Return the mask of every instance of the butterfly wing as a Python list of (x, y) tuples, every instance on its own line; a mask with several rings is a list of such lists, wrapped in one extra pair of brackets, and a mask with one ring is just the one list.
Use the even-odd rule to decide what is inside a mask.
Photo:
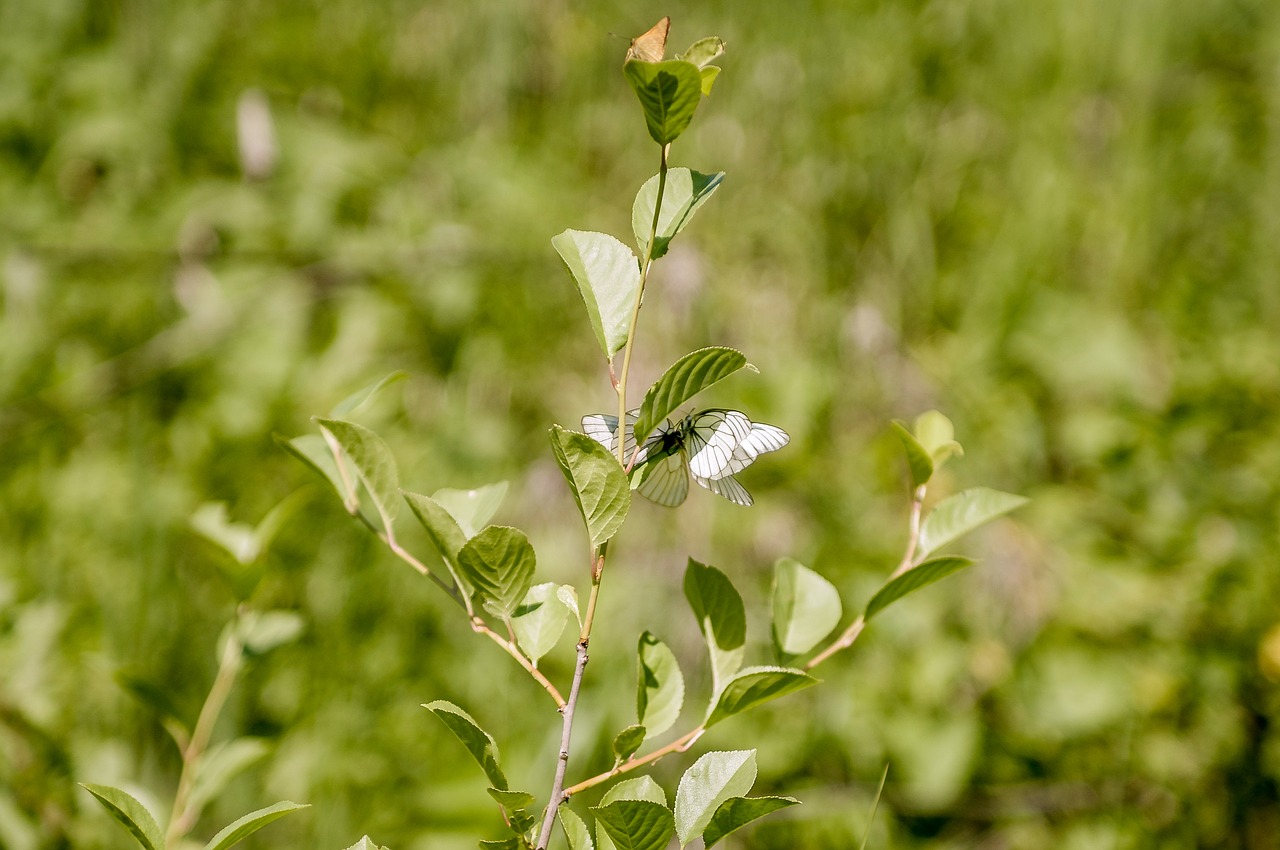
[(665, 54), (665, 47), (671, 24), (670, 17), (665, 17), (645, 33), (632, 40), (625, 61), (637, 60), (647, 62), (662, 62)]
[[(581, 421), (583, 432), (600, 443), (611, 453), (617, 453), (617, 432), (618, 420), (616, 416), (605, 414), (592, 414), (583, 417)], [(629, 460), (636, 447), (634, 432), (634, 424), (638, 417), (636, 413), (630, 411), (626, 416), (626, 423), (624, 431), (624, 451)], [(636, 464), (643, 463), (646, 458), (652, 440), (648, 440), (642, 448), (636, 458)]]
[(789, 436), (782, 428), (762, 423), (752, 423), (750, 431), (735, 447), (729, 461), (716, 477), (723, 477), (735, 474), (750, 465), (761, 454), (780, 449), (789, 443)]
[(682, 423), (689, 462), (689, 472), (695, 476), (706, 478), (719, 477), (731, 462), (735, 448), (751, 434), (752, 423), (743, 413), (733, 410), (710, 409), (693, 414)]
[(689, 486), (689, 475), (683, 449), (676, 449), (673, 453), (651, 459), (641, 470), (641, 479), (637, 489), (640, 494), (651, 501), (667, 507), (675, 507), (683, 503), (687, 497)]
[(694, 480), (701, 486), (734, 503), (743, 506), (750, 506), (754, 503), (752, 497), (742, 484), (729, 473), (718, 478), (706, 478), (694, 476)]

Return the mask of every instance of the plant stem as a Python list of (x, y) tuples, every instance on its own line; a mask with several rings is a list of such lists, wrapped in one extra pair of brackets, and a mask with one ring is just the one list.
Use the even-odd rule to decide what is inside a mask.
[(568, 788), (563, 791), (563, 800), (618, 775), (657, 761), (666, 755), (676, 752), (684, 752), (693, 746), (706, 730), (704, 726), (700, 725), (674, 741), (643, 756), (633, 758), (611, 770), (597, 775)]
[(494, 631), (477, 616), (471, 622), (472, 630), (488, 637), (508, 654), (542, 687), (546, 690), (556, 704), (558, 710), (564, 707), (565, 701), (557, 689), (533, 664), (514, 642), (503, 637)]
[(207, 748), (215, 725), (235, 680), (243, 659), (243, 645), (236, 633), (234, 620), (220, 658), (218, 672), (202, 707), (190, 739), (181, 754), (183, 764), (165, 837), (165, 846), (173, 846), (178, 839), (187, 834), (194, 825), (197, 813), (189, 809), (190, 797), (199, 763)]

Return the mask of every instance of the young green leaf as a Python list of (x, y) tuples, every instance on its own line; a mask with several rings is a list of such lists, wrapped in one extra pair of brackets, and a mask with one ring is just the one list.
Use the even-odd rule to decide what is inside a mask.
[(665, 807), (667, 803), (665, 792), (652, 777), (646, 775), (624, 780), (613, 785), (601, 798), (601, 805), (605, 805), (622, 800), (642, 800), (656, 803)]
[(783, 656), (801, 655), (809, 651), (838, 625), (842, 614), (842, 606), (838, 591), (828, 580), (789, 557), (776, 561), (772, 594), (773, 640), (778, 653)]
[(663, 805), (645, 800), (620, 800), (609, 804), (593, 808), (597, 824), (608, 836), (618, 850), (665, 850), (674, 832), (673, 817), (671, 811)]
[(669, 648), (647, 630), (640, 636), (638, 645), (637, 719), (646, 729), (646, 737), (654, 737), (668, 730), (678, 718), (683, 704), (684, 694), (684, 680), (676, 658)]
[(310, 806), (306, 804), (299, 804), (289, 801), (282, 801), (270, 806), (247, 814), (230, 824), (214, 836), (205, 846), (203, 850), (227, 850), (245, 838), (255, 833), (270, 823), (291, 813)]
[(445, 563), (456, 584), (469, 596), (474, 592), (472, 585), (464, 577), (458, 565), (458, 554), (467, 541), (467, 537), (455, 519), (446, 508), (427, 496), (404, 490), (400, 490), (401, 494), (412, 510)]
[(915, 591), (931, 584), (974, 563), (971, 559), (957, 556), (946, 556), (923, 562), (891, 580), (881, 587), (868, 603), (863, 617), (867, 621), (894, 602)]
[(237, 617), (235, 622), (236, 634), (247, 651), (255, 655), (263, 655), (278, 647), (292, 642), (300, 636), (306, 626), (302, 616), (296, 612), (281, 610), (259, 612), (247, 609)]
[(704, 68), (711, 62), (723, 55), (725, 51), (725, 46), (722, 38), (711, 36), (699, 40), (692, 44), (683, 54), (679, 54), (676, 58), (692, 63), (700, 68)]
[(345, 850), (388, 850), (388, 848), (377, 845), (366, 835), (360, 839), (357, 843)]
[(629, 248), (614, 237), (601, 233), (566, 230), (552, 239), (552, 244), (568, 267), (584, 300), (592, 327), (607, 359), (612, 361), (614, 354), (626, 345), (630, 322), (640, 284), (640, 273), (638, 260)]
[(495, 788), (490, 788), (486, 790), (492, 798), (507, 810), (516, 811), (527, 808), (535, 802), (534, 796), (526, 792), (503, 790)]
[(492, 785), (498, 790), (508, 790), (508, 784), (499, 764), (499, 753), (495, 740), (475, 722), (464, 710), (452, 703), (441, 700), (422, 705), (437, 716), (463, 744), (481, 767)]
[(641, 443), (661, 421), (698, 393), (747, 366), (746, 358), (741, 352), (725, 347), (714, 346), (687, 353), (666, 370), (659, 380), (649, 388), (642, 402), (634, 429), (635, 439)]
[(724, 837), (751, 822), (781, 809), (799, 804), (799, 800), (789, 797), (773, 796), (755, 798), (737, 797), (726, 800), (716, 811), (703, 833), (704, 847), (710, 849)]
[(194, 821), (208, 802), (215, 798), (224, 790), (228, 783), (243, 771), (266, 756), (269, 751), (267, 743), (259, 738), (242, 737), (211, 746), (198, 763), (187, 804), (187, 809)]
[[(723, 172), (712, 175), (703, 174), (684, 168), (670, 168), (667, 174), (652, 257), (656, 259), (665, 255), (670, 242), (689, 222), (700, 207), (717, 189), (725, 176)], [(640, 256), (644, 257), (649, 249), (649, 242), (657, 199), (660, 175), (655, 175), (645, 182), (638, 193), (633, 204), (632, 223)]]
[(511, 621), (518, 643), (535, 666), (540, 658), (552, 649), (562, 634), (570, 612), (557, 595), (558, 586), (552, 582), (532, 586), (515, 612)]
[(730, 798), (745, 796), (754, 784), (757, 775), (756, 750), (710, 752), (701, 757), (683, 774), (677, 790), (674, 817), (676, 831), (682, 847), (700, 835), (722, 803)]
[(322, 436), (315, 434), (308, 434), (289, 439), (275, 434), (274, 439), (284, 449), (328, 481), (345, 505), (350, 498), (345, 484), (339, 471), (330, 448)]
[(630, 483), (617, 459), (601, 444), (587, 435), (553, 426), (550, 432), (553, 453), (582, 515), (593, 550), (610, 539), (621, 526), (629, 510), (631, 499)]
[(636, 94), (642, 106), (650, 136), (660, 145), (669, 144), (679, 137), (689, 125), (702, 97), (702, 79), (698, 66), (686, 61), (670, 61), (655, 63), (633, 61), (624, 64), (624, 75)]
[(946, 416), (935, 410), (930, 410), (917, 417), (914, 423), (913, 432), (918, 442), (930, 456), (935, 469), (940, 468), (951, 455), (963, 455), (963, 450), (959, 443), (955, 441), (953, 424)]
[(817, 679), (800, 670), (780, 667), (752, 667), (744, 669), (725, 685), (704, 726), (709, 727), (723, 720), (767, 702), (817, 683)]
[(458, 553), (459, 569), (484, 600), (489, 601), (505, 621), (509, 619), (522, 601), (531, 586), (536, 566), (536, 557), (533, 549), (524, 533), (514, 528), (502, 526), (490, 526), (468, 541)]
[(570, 585), (560, 585), (557, 589), (556, 594), (557, 598), (565, 605), (568, 610), (572, 612), (580, 627), (582, 626), (582, 622), (581, 615), (578, 603), (578, 597), (576, 588)]
[(726, 575), (718, 569), (700, 563), (690, 557), (684, 580), (684, 591), (707, 644), (711, 661), (713, 694), (719, 694), (727, 681), (741, 666), (746, 633), (745, 609), (741, 598)]
[(590, 832), (583, 820), (566, 805), (562, 805), (558, 810), (558, 814), (562, 828), (570, 846), (570, 850), (596, 850)]
[(965, 534), (998, 517), (1020, 507), (1029, 501), (1025, 497), (980, 487), (967, 490), (944, 499), (926, 516), (920, 531), (918, 557), (923, 558)]
[(431, 497), (435, 502), (445, 508), (456, 521), (463, 534), (468, 538), (472, 537), (487, 525), (499, 508), (508, 490), (508, 482), (502, 481), (468, 490), (442, 489), (435, 492)]
[(329, 417), (335, 419), (341, 419), (359, 410), (383, 389), (395, 383), (408, 377), (408, 373), (403, 371), (397, 371), (391, 373), (351, 394), (331, 410)]
[(91, 793), (117, 821), (126, 827), (140, 846), (146, 850), (164, 850), (165, 846), (162, 832), (151, 814), (137, 799), (120, 789), (103, 785), (80, 783), (82, 787)]
[(522, 843), (518, 837), (508, 837), (507, 838), (490, 840), (482, 840), (478, 842), (478, 846), (483, 850), (523, 850), (527, 845)]
[(644, 726), (638, 725), (630, 725), (617, 734), (612, 743), (612, 748), (616, 762), (620, 763), (631, 757), (635, 753), (646, 738), (646, 730)]
[(919, 442), (903, 423), (895, 420), (892, 424), (893, 428), (903, 445), (913, 484), (913, 489), (927, 483), (932, 476), (934, 469), (934, 464), (928, 452)]
[(398, 477), (393, 456), (384, 441), (372, 431), (360, 425), (340, 420), (316, 418), (316, 422), (335, 439), (355, 468), (356, 473), (364, 485), (385, 527), (389, 532), (399, 509)]
[(712, 65), (707, 65), (700, 68), (702, 93), (705, 96), (709, 96), (712, 92), (714, 85), (721, 71), (720, 67)]

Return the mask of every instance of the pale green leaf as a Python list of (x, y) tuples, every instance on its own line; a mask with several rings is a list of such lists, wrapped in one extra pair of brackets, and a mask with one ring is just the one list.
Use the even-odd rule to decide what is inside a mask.
[(700, 68), (702, 95), (709, 96), (712, 92), (715, 83), (721, 71), (720, 67), (713, 65), (707, 65)]
[(702, 79), (699, 67), (690, 62), (676, 60), (657, 63), (629, 61), (624, 64), (624, 75), (641, 102), (650, 136), (660, 145), (669, 144), (681, 135), (688, 126), (702, 98)]
[(230, 781), (246, 769), (266, 756), (270, 748), (263, 739), (244, 737), (212, 745), (198, 762), (186, 808), (196, 820), (206, 804), (220, 794)]
[(357, 843), (345, 850), (388, 850), (388, 848), (380, 846), (374, 842), (366, 835), (360, 839)]
[(582, 621), (578, 603), (578, 597), (576, 588), (570, 585), (560, 585), (557, 589), (556, 593), (557, 597), (574, 615), (581, 628)]
[(345, 504), (349, 499), (348, 491), (336, 464), (332, 451), (324, 438), (316, 434), (308, 434), (289, 439), (276, 434), (274, 438), (280, 446), (329, 482)]
[(837, 626), (842, 615), (842, 606), (838, 591), (829, 581), (801, 564), (789, 558), (782, 558), (775, 565), (772, 599), (773, 640), (780, 655), (798, 655), (808, 652)]
[(722, 39), (715, 36), (703, 38), (695, 42), (682, 54), (678, 54), (676, 58), (685, 61), (690, 62), (702, 69), (725, 53), (725, 46)]
[(531, 585), (536, 567), (536, 558), (533, 548), (524, 533), (514, 528), (502, 526), (490, 526), (469, 540), (458, 553), (459, 569), (484, 600), (491, 603), (493, 608), (505, 619), (509, 619), (523, 600)]
[(438, 700), (423, 705), (443, 722), (462, 743), (481, 767), (492, 785), (498, 790), (508, 790), (508, 783), (500, 768), (498, 748), (493, 738), (477, 724), (475, 720), (461, 708), (447, 701)]
[(1024, 497), (985, 488), (973, 488), (951, 496), (938, 503), (925, 519), (920, 530), (918, 556), (924, 558), (956, 539), (996, 518), (1020, 507), (1029, 501)]
[(592, 548), (596, 548), (611, 538), (621, 526), (629, 510), (631, 494), (629, 481), (617, 459), (601, 444), (587, 435), (553, 426), (550, 432), (553, 453), (584, 520)]
[(364, 426), (340, 420), (316, 418), (316, 422), (337, 441), (345, 455), (355, 467), (355, 471), (372, 500), (385, 528), (389, 531), (398, 512), (400, 502), (397, 471), (391, 451), (380, 437)]
[(508, 482), (502, 481), (468, 490), (442, 489), (432, 494), (431, 499), (444, 508), (456, 521), (463, 534), (469, 539), (485, 527), (497, 511), (505, 497), (508, 489)]
[(270, 823), (291, 813), (310, 806), (306, 804), (300, 804), (289, 801), (282, 801), (247, 814), (230, 824), (218, 833), (205, 845), (204, 850), (227, 850), (245, 838), (255, 833)]
[(640, 282), (640, 271), (637, 258), (625, 244), (610, 235), (592, 232), (566, 230), (552, 239), (552, 244), (565, 263), (577, 284), (594, 331), (607, 359), (612, 361), (613, 355), (627, 343), (631, 316), (635, 308)]
[(342, 419), (364, 407), (374, 396), (387, 387), (408, 377), (408, 373), (403, 371), (397, 371), (391, 373), (351, 394), (342, 401), (330, 411), (329, 417), (335, 419)]
[(645, 800), (620, 800), (615, 802), (593, 808), (597, 826), (605, 832), (618, 850), (665, 850), (674, 832), (673, 817), (671, 811), (661, 804)]
[(725, 683), (741, 667), (746, 634), (745, 610), (741, 597), (726, 575), (718, 569), (700, 563), (690, 557), (684, 580), (684, 591), (708, 647), (711, 662), (713, 694), (719, 694)]
[(407, 502), (445, 563), (455, 582), (467, 596), (474, 592), (472, 585), (463, 575), (458, 563), (458, 554), (467, 541), (467, 537), (453, 516), (446, 508), (427, 496), (407, 491), (401, 489), (401, 494)]
[(726, 800), (717, 810), (703, 833), (704, 847), (710, 849), (724, 837), (751, 822), (781, 809), (799, 804), (798, 800), (790, 797), (774, 796), (751, 798), (738, 797)]
[(777, 667), (753, 667), (744, 669), (725, 685), (716, 702), (715, 706), (704, 725), (709, 727), (723, 720), (764, 703), (815, 684), (819, 681), (802, 670)]
[(531, 587), (512, 617), (512, 627), (520, 646), (535, 666), (540, 658), (553, 648), (563, 632), (569, 616), (569, 610), (557, 595), (558, 585), (548, 582)]
[(930, 456), (935, 470), (941, 467), (951, 455), (963, 455), (963, 450), (960, 444), (954, 440), (954, 426), (946, 416), (935, 410), (929, 410), (917, 417), (913, 426), (913, 432), (918, 442)]
[(634, 428), (636, 440), (642, 442), (659, 423), (692, 397), (723, 379), (747, 366), (746, 358), (741, 352), (725, 347), (714, 346), (687, 353), (666, 370), (659, 380), (650, 387), (642, 402)]
[(969, 566), (974, 563), (971, 559), (955, 556), (948, 556), (929, 560), (919, 564), (883, 585), (868, 603), (864, 616), (867, 621), (891, 604), (909, 594)]
[(926, 484), (932, 476), (934, 469), (934, 464), (928, 452), (908, 429), (905, 424), (895, 420), (891, 425), (902, 443), (912, 478), (913, 488)]
[(647, 630), (640, 636), (638, 645), (637, 719), (647, 731), (646, 737), (654, 737), (668, 730), (678, 718), (683, 704), (685, 684), (676, 657), (666, 645)]
[(675, 827), (682, 847), (700, 835), (722, 803), (730, 798), (745, 796), (754, 784), (757, 775), (756, 750), (712, 752), (703, 755), (686, 770), (681, 779), (677, 790), (674, 815)]
[(261, 612), (246, 610), (236, 618), (236, 635), (246, 650), (256, 655), (263, 655), (278, 647), (292, 642), (300, 636), (305, 627), (305, 621), (301, 615), (294, 611), (277, 610)]
[(164, 850), (163, 834), (151, 813), (135, 798), (120, 789), (103, 785), (79, 783), (101, 803), (114, 818), (127, 828), (138, 844), (146, 850)]
[(665, 806), (667, 802), (665, 792), (652, 777), (645, 775), (621, 781), (613, 785), (601, 798), (601, 805), (607, 804), (622, 800), (640, 800), (652, 802)]
[[(723, 172), (711, 175), (698, 173), (685, 168), (670, 168), (667, 173), (652, 254), (653, 260), (664, 256), (672, 239), (689, 223), (695, 213), (716, 190), (725, 176)], [(654, 175), (642, 186), (633, 203), (632, 224), (640, 256), (644, 257), (649, 249), (649, 242), (657, 200), (660, 175)]]
[(566, 805), (562, 805), (558, 810), (558, 814), (562, 828), (570, 846), (570, 850), (596, 850), (591, 834), (583, 820)]

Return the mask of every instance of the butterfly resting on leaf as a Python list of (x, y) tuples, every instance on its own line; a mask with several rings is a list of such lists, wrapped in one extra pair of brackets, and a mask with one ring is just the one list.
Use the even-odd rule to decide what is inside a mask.
[[(629, 460), (634, 453), (635, 486), (640, 494), (660, 505), (676, 507), (687, 498), (690, 477), (701, 486), (739, 505), (750, 506), (754, 500), (734, 475), (752, 463), (760, 454), (782, 448), (790, 441), (786, 432), (775, 426), (750, 421), (746, 415), (736, 410), (708, 409), (693, 413), (676, 423), (669, 419), (637, 449), (634, 434), (635, 412), (627, 414), (623, 437), (625, 455)], [(617, 451), (618, 417), (603, 414), (583, 416), (582, 426), (585, 433), (613, 452)]]

